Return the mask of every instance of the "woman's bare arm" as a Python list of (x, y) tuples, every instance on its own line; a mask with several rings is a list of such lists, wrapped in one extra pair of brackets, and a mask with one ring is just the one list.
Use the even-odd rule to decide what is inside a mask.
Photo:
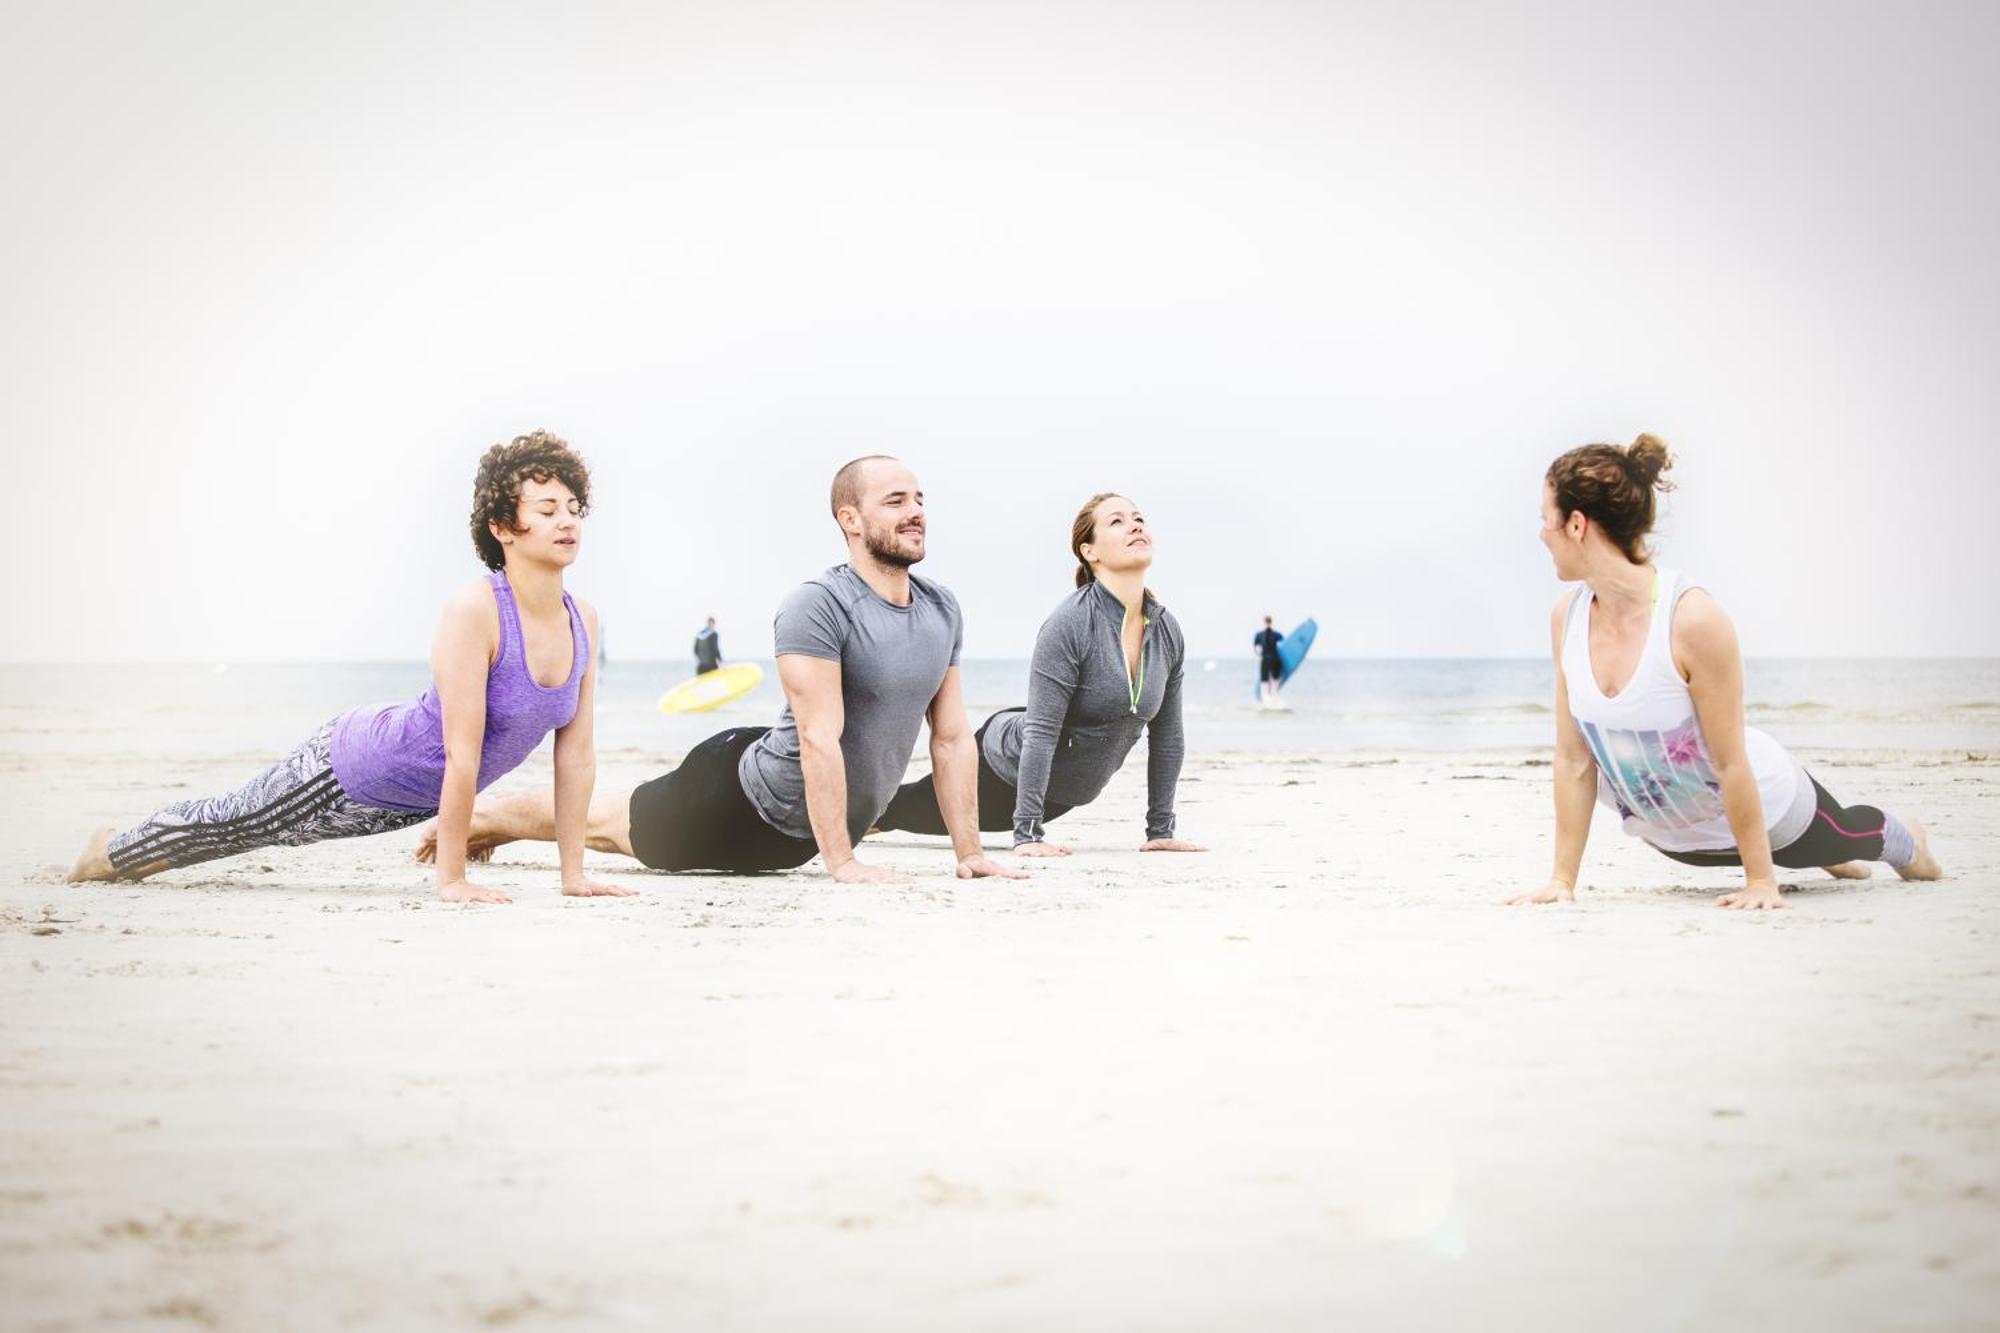
[(1676, 667), (1686, 678), (1704, 743), (1718, 778), (1727, 818), (1746, 876), (1745, 888), (1717, 899), (1719, 905), (1732, 908), (1782, 908), (1760, 792), (1745, 740), (1742, 657), (1733, 623), (1707, 593), (1697, 588), (1684, 595), (1673, 615), (1672, 646)]
[(500, 644), (498, 612), (491, 586), (483, 580), (457, 593), (444, 608), (432, 645), (431, 668), (441, 707), (445, 766), (439, 804), (436, 845), (436, 879), (440, 897), (450, 902), (511, 902), (506, 894), (468, 883), (465, 874), (466, 848), (482, 752), (488, 675)]

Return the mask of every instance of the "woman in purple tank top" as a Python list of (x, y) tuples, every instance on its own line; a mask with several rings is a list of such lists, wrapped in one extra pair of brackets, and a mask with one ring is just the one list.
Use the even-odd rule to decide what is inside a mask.
[(577, 556), (588, 499), (588, 471), (582, 459), (557, 437), (538, 431), (487, 450), (476, 474), (470, 529), (476, 550), (491, 574), (457, 593), (446, 606), (431, 649), (433, 684), (415, 701), (358, 707), (331, 720), (285, 758), (234, 792), (175, 803), (126, 831), (99, 830), (69, 873), (69, 881), (130, 880), (259, 848), (386, 832), (436, 818), (434, 854), (440, 898), (457, 902), (506, 902), (506, 894), (471, 884), (465, 878), (467, 836), (475, 794), (522, 763), (551, 731), (556, 732), (554, 794), (563, 893), (627, 896), (631, 891), (586, 880), (582, 870), (585, 822), (595, 776), (592, 718), (597, 631), (595, 613), (563, 590), (564, 573)]

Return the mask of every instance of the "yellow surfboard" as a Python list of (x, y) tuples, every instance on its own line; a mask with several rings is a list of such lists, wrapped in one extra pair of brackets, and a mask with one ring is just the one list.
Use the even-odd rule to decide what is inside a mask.
[(669, 713), (691, 713), (711, 710), (748, 692), (762, 680), (763, 672), (757, 664), (744, 662), (728, 664), (715, 670), (703, 673), (667, 691), (658, 701), (659, 710)]

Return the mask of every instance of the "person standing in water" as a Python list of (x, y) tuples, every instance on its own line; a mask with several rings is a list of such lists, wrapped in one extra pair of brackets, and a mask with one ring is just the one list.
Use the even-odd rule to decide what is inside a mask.
[(446, 605), (431, 650), (433, 685), (416, 701), (358, 707), (329, 721), (289, 755), (236, 791), (171, 804), (125, 832), (99, 831), (67, 875), (71, 881), (131, 880), (265, 847), (382, 833), (435, 819), (436, 883), (445, 901), (506, 903), (508, 895), (466, 881), (466, 837), (476, 793), (515, 768), (554, 730), (555, 776), (551, 799), (565, 895), (628, 896), (635, 891), (593, 882), (582, 871), (586, 819), (595, 777), (593, 730), (596, 614), (564, 589), (564, 573), (577, 557), (590, 494), (588, 468), (563, 440), (540, 430), (487, 450), (476, 473), (470, 529), (475, 550), (492, 574), (461, 589)]
[[(820, 854), (830, 877), (840, 883), (906, 883), (911, 876), (859, 861), (854, 849), (894, 796), (925, 720), (959, 878), (1026, 878), (1022, 871), (993, 863), (980, 849), (976, 819), (977, 750), (964, 708), (958, 663), (963, 627), (957, 600), (943, 585), (910, 572), (926, 553), (925, 497), (908, 467), (878, 454), (848, 462), (834, 477), (829, 501), (850, 559), (801, 585), (786, 598), (774, 619), (775, 656), (787, 703), (776, 727), (733, 727), (696, 745), (676, 769), (626, 792), (606, 794), (591, 809), (587, 836), (593, 849), (623, 853), (656, 870), (752, 873), (794, 869)], [(545, 792), (481, 800), (472, 814), (471, 841), (480, 852), (517, 840), (549, 840), (554, 814)], [(428, 834), (418, 858), (432, 852)]]
[(709, 616), (703, 629), (698, 632), (693, 644), (695, 660), (695, 672), (697, 676), (719, 669), (723, 661), (720, 649), (715, 617)]
[[(1102, 493), (1087, 500), (1073, 521), (1070, 549), (1077, 562), (1076, 591), (1064, 597), (1039, 631), (1030, 670), (1027, 706), (994, 713), (979, 727), (979, 828), (990, 832), (1012, 828), (1017, 855), (1068, 856), (1069, 848), (1045, 841), (1044, 823), (1095, 799), (1123, 764), (1142, 731), (1148, 738), (1148, 802), (1142, 851), (1200, 852), (1204, 846), (1175, 837), (1174, 798), (1185, 749), (1181, 712), (1186, 643), (1178, 622), (1144, 585), (1153, 557), (1152, 530), (1134, 502), (1117, 493)], [(932, 776), (905, 784), (877, 823), (879, 829), (935, 834), (946, 832)]]
[(1593, 798), (1616, 811), (1626, 832), (1687, 865), (1742, 867), (1745, 886), (1716, 900), (1727, 909), (1783, 908), (1774, 867), (1822, 868), (1839, 878), (1866, 878), (1865, 861), (1883, 860), (1906, 880), (1935, 880), (1942, 873), (1921, 825), (1870, 806), (1843, 806), (1770, 736), (1743, 723), (1743, 662), (1732, 622), (1704, 589), (1678, 572), (1657, 567), (1645, 543), (1672, 458), (1664, 442), (1642, 433), (1630, 447), (1590, 444), (1561, 455), (1549, 467), (1542, 486), (1542, 537), (1559, 579), (1584, 585), (1564, 592), (1553, 609), (1550, 631), (1556, 670), (1555, 865), (1545, 886), (1505, 899), (1508, 904), (1572, 901), (1589, 830)]
[(1276, 704), (1283, 674), (1282, 660), (1277, 649), (1285, 636), (1275, 629), (1272, 616), (1268, 615), (1264, 619), (1264, 626), (1253, 638), (1253, 648), (1259, 653), (1259, 672), (1258, 679), (1261, 701), (1267, 705)]

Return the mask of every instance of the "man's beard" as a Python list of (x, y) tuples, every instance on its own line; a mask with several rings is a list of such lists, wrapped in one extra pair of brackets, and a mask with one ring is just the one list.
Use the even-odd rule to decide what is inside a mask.
[(884, 565), (907, 569), (924, 558), (921, 553), (914, 555), (908, 554), (896, 547), (897, 531), (893, 526), (881, 532), (871, 531), (864, 533), (864, 546), (870, 556)]

